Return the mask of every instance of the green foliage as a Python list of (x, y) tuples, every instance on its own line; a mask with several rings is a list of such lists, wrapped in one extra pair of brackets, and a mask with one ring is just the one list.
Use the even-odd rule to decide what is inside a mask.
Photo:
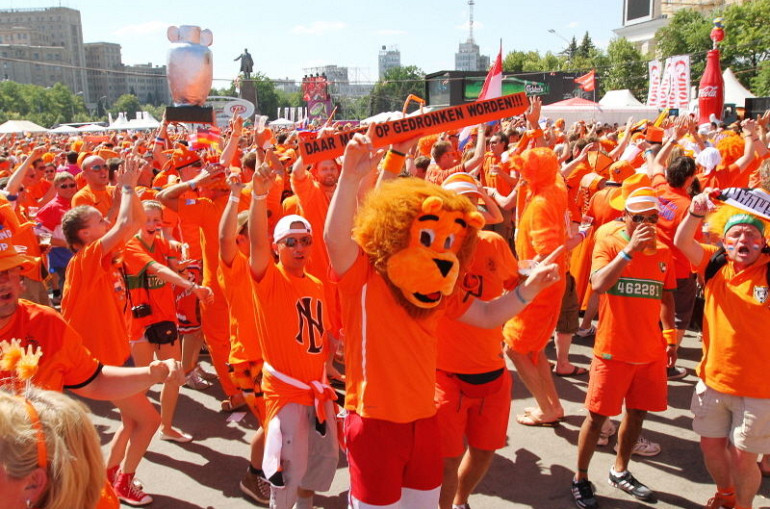
[(643, 60), (640, 52), (633, 44), (622, 38), (615, 38), (609, 43), (607, 51), (607, 65), (601, 70), (602, 86), (606, 90), (629, 89), (641, 102), (646, 99), (648, 80), (647, 73), (647, 63)]
[(751, 89), (756, 96), (770, 96), (770, 61), (765, 61), (760, 64), (758, 72), (756, 76), (751, 79)]
[(712, 43), (709, 36), (713, 23), (702, 14), (691, 9), (683, 9), (676, 12), (666, 27), (659, 29), (656, 33), (656, 46), (660, 57), (664, 59), (675, 55), (690, 54), (691, 70), (691, 80), (696, 84), (704, 70), (706, 53), (711, 47)]
[(132, 94), (123, 94), (115, 101), (109, 111), (112, 113), (113, 117), (117, 117), (120, 112), (126, 112), (126, 118), (131, 119), (135, 117), (136, 112), (141, 111), (142, 107), (138, 98)]
[(73, 94), (69, 88), (60, 83), (48, 88), (32, 85), (21, 84), (11, 81), (1, 81), (0, 86), (0, 123), (11, 119), (18, 120), (29, 120), (45, 127), (51, 127), (56, 124), (79, 121), (88, 115), (82, 95)]
[(394, 67), (386, 71), (383, 78), (376, 83), (370, 95), (370, 114), (388, 111), (401, 111), (405, 100), (411, 94), (421, 97), (425, 96), (424, 73), (418, 66)]
[[(580, 44), (575, 51), (575, 56), (582, 58), (590, 58), (596, 49), (596, 48), (591, 39), (587, 30)], [(575, 38), (573, 37), (570, 47), (571, 48), (575, 41)]]

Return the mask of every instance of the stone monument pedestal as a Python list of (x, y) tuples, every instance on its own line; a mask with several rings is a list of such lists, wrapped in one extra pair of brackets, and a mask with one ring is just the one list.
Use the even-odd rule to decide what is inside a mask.
[(243, 78), (241, 82), (239, 93), (239, 97), (248, 101), (255, 105), (255, 113), (260, 114), (257, 98), (256, 83), (250, 78)]

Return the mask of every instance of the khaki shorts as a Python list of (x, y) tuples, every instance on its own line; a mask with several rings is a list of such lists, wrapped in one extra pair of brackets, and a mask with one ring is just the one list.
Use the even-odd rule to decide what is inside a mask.
[(562, 300), (559, 317), (556, 327), (557, 333), (575, 334), (579, 328), (579, 314), (580, 308), (576, 291), (576, 285), (574, 277), (567, 271), (566, 278), (566, 288)]
[(722, 393), (708, 387), (703, 381), (699, 379), (692, 398), (691, 409), (694, 414), (693, 430), (701, 436), (708, 438), (722, 438), (727, 437), (738, 449), (756, 454), (770, 454), (770, 399), (749, 398)]

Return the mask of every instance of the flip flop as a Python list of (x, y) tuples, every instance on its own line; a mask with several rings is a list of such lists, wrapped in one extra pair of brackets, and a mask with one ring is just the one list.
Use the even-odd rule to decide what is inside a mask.
[[(538, 419), (534, 416), (535, 412), (539, 411), (539, 408), (535, 407), (527, 407), (523, 409), (524, 415), (526, 415), (532, 417), (535, 419)], [(565, 421), (565, 416), (558, 417), (558, 421)]]
[(534, 416), (527, 414), (522, 415), (517, 415), (516, 420), (519, 424), (532, 427), (554, 427), (559, 426), (560, 422), (558, 419), (553, 421), (544, 421), (534, 418)]
[(553, 373), (557, 376), (562, 377), (569, 377), (582, 376), (588, 374), (588, 370), (584, 368), (576, 366), (573, 366), (573, 371), (566, 373), (561, 373), (557, 372), (554, 367)]

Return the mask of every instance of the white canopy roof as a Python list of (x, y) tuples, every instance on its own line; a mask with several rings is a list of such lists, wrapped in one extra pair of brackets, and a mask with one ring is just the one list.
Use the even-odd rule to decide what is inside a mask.
[(107, 128), (103, 126), (94, 124), (88, 124), (78, 128), (79, 133), (80, 132), (103, 132), (107, 130)]
[(269, 126), (274, 127), (285, 127), (294, 126), (295, 122), (285, 118), (279, 118), (275, 120), (270, 122), (269, 121)]
[(643, 106), (645, 105), (635, 98), (629, 89), (623, 89), (621, 90), (616, 90), (608, 91), (598, 103), (603, 107), (636, 107)]
[(34, 132), (47, 132), (47, 129), (30, 121), (24, 120), (10, 120), (0, 125), (0, 134), (11, 133)]
[(62, 125), (54, 129), (49, 130), (50, 133), (63, 134), (76, 134), (80, 132), (77, 128), (67, 125)]
[(756, 97), (740, 83), (731, 69), (727, 68), (723, 73), (724, 87), (724, 104), (734, 104), (738, 107), (744, 107), (746, 99)]

